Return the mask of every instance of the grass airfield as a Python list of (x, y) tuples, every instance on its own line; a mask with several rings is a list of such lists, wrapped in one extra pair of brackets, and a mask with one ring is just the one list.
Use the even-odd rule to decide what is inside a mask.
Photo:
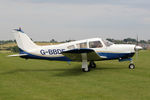
[(39, 60), (28, 60), (22, 59), (18, 57), (6, 57), (9, 53), (0, 53), (0, 100), (150, 100), (150, 51), (141, 51), (138, 58), (135, 63), (137, 69), (133, 70), (128, 69), (129, 62), (107, 61), (96, 62), (98, 68), (93, 69), (89, 72), (81, 72), (81, 63), (77, 62), (71, 62), (71, 66), (66, 62), (51, 61)]

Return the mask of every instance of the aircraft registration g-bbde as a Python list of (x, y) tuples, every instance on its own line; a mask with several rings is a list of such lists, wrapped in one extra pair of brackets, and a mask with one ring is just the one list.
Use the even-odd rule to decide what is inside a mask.
[[(135, 67), (134, 63), (133, 65), (132, 57), (134, 56), (135, 52), (142, 49), (142, 47), (136, 45), (126, 44), (115, 44), (103, 39), (99, 38), (94, 38), (76, 41), (66, 43), (55, 45), (41, 46), (37, 45), (19, 28), (20, 29), (15, 29), (13, 30), (16, 41), (20, 51), (20, 54), (14, 55), (9, 55), (12, 56), (18, 56), (22, 58), (29, 59), (42, 59), (47, 60), (66, 61), (75, 61), (82, 62), (82, 70), (83, 72), (87, 72), (90, 71), (91, 68), (96, 68), (96, 63), (95, 65), (94, 61), (113, 60), (117, 59), (120, 61), (130, 61), (129, 69), (134, 69)], [(88, 64), (89, 61), (89, 66)]]

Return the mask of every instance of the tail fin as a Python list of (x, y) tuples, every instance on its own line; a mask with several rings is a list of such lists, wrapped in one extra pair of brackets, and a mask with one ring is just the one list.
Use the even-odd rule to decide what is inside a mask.
[(19, 48), (25, 51), (29, 51), (34, 49), (38, 47), (34, 42), (33, 44), (33, 42), (21, 29), (21, 28), (17, 29), (14, 29), (14, 34), (17, 44)]

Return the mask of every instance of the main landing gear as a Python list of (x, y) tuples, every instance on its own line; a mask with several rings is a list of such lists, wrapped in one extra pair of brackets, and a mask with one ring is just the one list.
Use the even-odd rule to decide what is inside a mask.
[(87, 65), (91, 68), (96, 68), (96, 63), (95, 65), (94, 61), (90, 61), (89, 65)]
[[(82, 62), (82, 70), (84, 72), (88, 72), (92, 69), (90, 68), (96, 68), (96, 63), (95, 65), (94, 61), (90, 61), (88, 66), (87, 67), (87, 62), (83, 62), (85, 63)], [(86, 67), (85, 64), (86, 63)]]
[(87, 53), (83, 53), (81, 54), (82, 58), (82, 71), (85, 72), (89, 72), (91, 68), (96, 68), (96, 63), (95, 65), (94, 61), (90, 61), (89, 65), (88, 66)]

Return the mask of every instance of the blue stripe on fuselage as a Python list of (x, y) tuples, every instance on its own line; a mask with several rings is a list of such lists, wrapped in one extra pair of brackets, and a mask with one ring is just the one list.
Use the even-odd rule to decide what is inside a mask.
[(27, 56), (22, 56), (22, 58), (31, 59), (37, 59), (50, 60), (55, 60), (58, 61), (56, 60), (61, 61), (72, 61), (72, 60), (64, 56), (58, 57), (46, 57), (34, 55), (24, 51), (23, 50), (19, 48), (20, 52), (20, 54), (27, 54)]
[(101, 56), (103, 56), (107, 57), (106, 60), (116, 59), (123, 58), (124, 59), (133, 57), (135, 53), (109, 53), (99, 52), (97, 53)]
[(64, 56), (58, 57), (46, 57), (40, 56), (29, 54), (26, 56), (22, 56), (22, 58), (31, 59), (37, 59), (50, 60), (63, 61), (73, 61), (68, 58)]
[[(135, 53), (109, 53), (105, 52), (107, 53), (101, 52), (97, 52), (97, 54), (101, 56), (105, 56), (107, 58), (101, 60), (109, 60), (123, 58), (124, 59), (133, 57)], [(72, 61), (72, 60), (64, 56), (58, 57), (46, 57), (34, 55), (24, 51), (22, 49), (18, 49), (20, 50), (20, 54), (27, 54), (27, 56), (22, 56), (22, 58), (26, 58), (29, 59), (27, 58), (34, 59), (40, 59), (51, 60), (66, 61)]]

